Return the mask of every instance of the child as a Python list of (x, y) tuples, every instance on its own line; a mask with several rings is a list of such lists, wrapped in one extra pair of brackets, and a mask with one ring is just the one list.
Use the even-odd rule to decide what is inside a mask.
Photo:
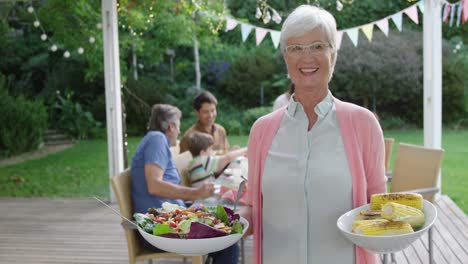
[(214, 143), (213, 137), (210, 134), (193, 131), (195, 132), (190, 133), (187, 139), (188, 148), (194, 158), (189, 165), (189, 176), (193, 187), (201, 186), (204, 182), (213, 180), (223, 172), (224, 168), (228, 166), (230, 162), (237, 158), (246, 154), (247, 148), (240, 148), (229, 152), (221, 156), (215, 156), (212, 147)]

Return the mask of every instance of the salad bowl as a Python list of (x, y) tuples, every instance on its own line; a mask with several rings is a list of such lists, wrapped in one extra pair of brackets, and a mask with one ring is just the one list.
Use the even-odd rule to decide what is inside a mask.
[(359, 212), (370, 209), (370, 204), (363, 205), (348, 212), (339, 217), (337, 221), (337, 227), (346, 238), (356, 245), (370, 251), (378, 253), (390, 253), (403, 250), (409, 246), (431, 228), (437, 217), (437, 211), (434, 205), (424, 199), (423, 204), (423, 212), (425, 216), (425, 223), (422, 228), (412, 233), (398, 235), (376, 236), (370, 236), (358, 234), (352, 232), (352, 224)]
[(187, 256), (196, 256), (203, 255), (222, 250), (231, 246), (239, 241), (245, 233), (249, 226), (248, 221), (240, 216), (240, 221), (243, 226), (242, 234), (238, 233), (219, 237), (209, 238), (191, 239), (171, 238), (153, 235), (146, 232), (138, 225), (138, 230), (145, 240), (154, 246), (163, 250)]

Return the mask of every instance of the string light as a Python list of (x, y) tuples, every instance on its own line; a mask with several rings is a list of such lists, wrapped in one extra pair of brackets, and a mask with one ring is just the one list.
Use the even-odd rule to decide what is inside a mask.
[[(42, 31), (42, 35), (41, 33), (40, 38), (42, 41), (47, 41), (52, 42), (52, 41), (47, 34), (45, 30), (41, 24), (39, 19), (34, 8), (30, 2), (30, 6), (27, 7), (27, 12), (33, 15), (34, 17), (33, 27), (38, 28)], [(50, 51), (55, 52), (58, 50), (58, 45), (54, 43), (50, 43), (53, 44), (49, 47)], [(66, 50), (63, 54), (64, 59), (65, 58), (69, 58), (71, 55), (70, 51)], [(81, 55), (82, 54), (84, 53), (84, 48), (80, 46), (77, 50), (77, 53)], [(95, 39), (92, 35), (89, 39), (89, 43), (93, 44), (95, 41)], [(96, 26), (98, 29), (102, 29), (102, 24), (97, 22)]]
[(271, 6), (267, 4), (267, 0), (258, 0), (257, 4), (256, 13), (256, 18), (258, 19), (262, 19), (262, 22), (265, 24), (269, 23), (272, 19), (277, 24), (281, 23), (282, 19), (278, 12), (272, 7)]

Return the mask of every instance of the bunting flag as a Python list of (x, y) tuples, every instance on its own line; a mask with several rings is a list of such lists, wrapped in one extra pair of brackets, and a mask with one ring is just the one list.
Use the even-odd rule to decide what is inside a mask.
[(418, 14), (416, 5), (414, 5), (404, 10), (404, 14), (405, 12), (407, 15), (414, 23), (419, 24), (418, 18)]
[(255, 28), (256, 34), (256, 45), (258, 46), (262, 41), (268, 32), (265, 28), (257, 27)]
[(388, 21), (387, 19), (382, 19), (378, 21), (377, 20), (376, 24), (379, 28), (385, 35), (386, 36), (388, 37), (389, 28)]
[(237, 25), (238, 24), (236, 20), (231, 18), (227, 18), (226, 24), (226, 28), (225, 30), (226, 32), (231, 30), (235, 28)]
[[(403, 13), (405, 13), (412, 22), (419, 24), (418, 8), (423, 15), (424, 13), (424, 1), (422, 0), (405, 9), (386, 17), (370, 23), (363, 25), (347, 29), (338, 30), (336, 38), (336, 43), (338, 50), (341, 46), (344, 32), (346, 33), (354, 45), (357, 46), (359, 37), (359, 31), (360, 29), (371, 43), (375, 24), (386, 37), (389, 33), (389, 20), (391, 19), (399, 31), (402, 32), (403, 18)], [(454, 23), (458, 27), (460, 23), (464, 24), (468, 19), (468, 0), (461, 0), (456, 3), (450, 3), (446, 0), (424, 0), (426, 1), (433, 1), (434, 5), (441, 5), (442, 18), (443, 22), (447, 23), (452, 27)], [(273, 44), (275, 48), (278, 48), (280, 40), (280, 31), (254, 26), (246, 23), (240, 22), (232, 18), (226, 18), (226, 27), (225, 31), (229, 31), (233, 29), (239, 24), (241, 24), (242, 41), (245, 42), (253, 28), (255, 28), (256, 40), (256, 45), (259, 46), (269, 32)]]
[(275, 48), (278, 48), (279, 43), (280, 39), (280, 31), (276, 31), (270, 30), (270, 34), (273, 44)]
[(468, 19), (468, 0), (462, 0), (462, 4), (463, 14), (462, 19), (463, 25)]
[(374, 24), (370, 23), (372, 24), (368, 24), (361, 27), (361, 29), (370, 42), (372, 41), (373, 30)]
[(357, 47), (358, 41), (358, 36), (359, 30), (358, 32), (358, 27), (354, 28), (352, 28), (345, 31), (346, 32), (348, 36), (351, 40), (355, 47)]
[(248, 24), (242, 23), (241, 26), (242, 41), (245, 42), (253, 27), (253, 26)]
[(342, 40), (343, 32), (344, 31), (338, 31), (336, 37), (336, 41), (337, 49), (340, 49)]
[(402, 29), (402, 13), (400, 12), (398, 13), (397, 13), (391, 16), (391, 17), (397, 28), (401, 33)]

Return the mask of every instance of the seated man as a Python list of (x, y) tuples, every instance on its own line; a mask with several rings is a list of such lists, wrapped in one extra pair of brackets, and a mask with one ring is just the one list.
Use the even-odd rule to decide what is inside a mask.
[(236, 149), (221, 156), (215, 156), (212, 148), (214, 143), (212, 135), (195, 131), (189, 134), (187, 140), (189, 150), (194, 158), (189, 165), (189, 174), (192, 186), (198, 187), (207, 182), (211, 182), (215, 177), (219, 176), (228, 165), (235, 159), (246, 154), (247, 148)]
[(191, 132), (196, 131), (208, 134), (212, 136), (214, 141), (213, 150), (219, 153), (226, 153), (229, 149), (229, 144), (227, 138), (226, 131), (223, 126), (215, 123), (215, 120), (217, 115), (216, 108), (217, 104), (217, 100), (214, 95), (207, 91), (203, 91), (193, 99), (193, 105), (195, 112), (198, 117), (197, 123), (191, 126), (185, 133), (180, 143), (180, 154), (188, 150), (188, 145), (187, 140), (188, 136)]
[[(132, 160), (131, 169), (131, 189), (133, 205), (135, 212), (142, 213), (146, 213), (149, 207), (161, 208), (163, 202), (168, 202), (180, 205), (185, 206), (184, 200), (192, 200), (203, 199), (211, 196), (214, 192), (214, 183), (206, 183), (195, 188), (191, 187), (185, 187), (180, 185), (181, 180), (170, 151), (170, 145), (175, 145), (177, 141), (177, 137), (180, 133), (179, 129), (181, 114), (180, 110), (175, 106), (164, 104), (158, 104), (153, 106), (151, 116), (149, 122), (149, 130), (138, 145)], [(209, 254), (213, 257), (214, 264), (231, 263), (237, 263), (239, 252), (237, 244), (224, 250)], [(163, 251), (150, 244), (140, 236), (140, 238), (145, 248), (158, 252)]]

